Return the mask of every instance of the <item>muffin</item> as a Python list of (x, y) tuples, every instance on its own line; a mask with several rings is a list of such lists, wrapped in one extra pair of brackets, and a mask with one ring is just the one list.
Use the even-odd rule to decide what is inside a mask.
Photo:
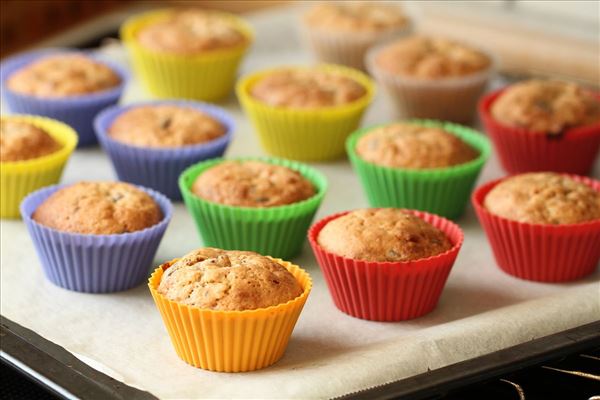
[(472, 201), (478, 217), (488, 237), (498, 265), (508, 274), (524, 279), (545, 282), (563, 282), (578, 279), (590, 274), (596, 269), (600, 258), (600, 182), (595, 180), (575, 175), (565, 175), (548, 172), (521, 174), (490, 182), (477, 189), (473, 196)]
[(21, 120), (3, 119), (0, 122), (0, 162), (11, 162), (29, 160), (49, 155), (56, 152), (61, 148), (61, 144), (56, 140), (47, 132), (39, 127), (30, 123)]
[[(282, 357), (295, 324), (310, 292), (312, 284), (309, 274), (297, 266), (285, 261), (246, 251), (230, 251), (213, 248), (200, 248), (189, 253), (183, 257), (164, 264), (156, 269), (149, 281), (149, 288), (179, 357), (193, 366), (213, 371), (230, 372), (252, 371), (269, 366)], [(182, 323), (192, 331), (193, 336), (177, 328)]]
[(321, 61), (344, 65), (363, 70), (365, 69), (364, 60), (367, 49), (376, 44), (407, 34), (411, 29), (410, 20), (397, 5), (393, 5), (377, 2), (330, 2), (315, 4), (303, 17), (301, 23), (303, 35), (317, 58)]
[(459, 227), (446, 219), (420, 211), (392, 208), (376, 208), (351, 211), (328, 216), (314, 224), (309, 231), (309, 240), (336, 306), (342, 311), (357, 318), (380, 321), (399, 321), (419, 317), (434, 309), (462, 244), (463, 234)]
[(347, 152), (354, 169), (358, 174), (371, 206), (376, 207), (397, 207), (423, 210), (450, 218), (457, 218), (463, 213), (476, 180), (491, 151), (489, 141), (481, 134), (469, 128), (454, 124), (428, 120), (410, 120), (376, 127), (363, 128), (350, 135), (346, 143)]
[(217, 159), (204, 161), (187, 169), (180, 177), (179, 182), (184, 201), (196, 224), (204, 245), (232, 250), (247, 250), (278, 257), (290, 258), (298, 254), (302, 248), (308, 228), (324, 196), (327, 186), (326, 178), (315, 169), (303, 164), (282, 159), (260, 158), (240, 158), (229, 160)]
[(230, 142), (234, 126), (233, 120), (226, 111), (218, 107), (197, 102), (172, 100), (137, 103), (126, 106), (115, 106), (107, 109), (97, 116), (94, 125), (100, 142), (110, 158), (120, 180), (149, 187), (161, 192), (173, 200), (182, 200), (177, 182), (179, 175), (189, 166), (206, 159), (222, 156)]
[(264, 161), (248, 160), (246, 161), (226, 161), (207, 170), (197, 177), (191, 188), (192, 193), (205, 200), (224, 205), (248, 207), (269, 207), (287, 205), (305, 200), (315, 195), (315, 189), (312, 183), (297, 171), (283, 166), (271, 164)]
[(233, 86), (239, 65), (246, 52), (253, 40), (252, 30), (243, 20), (231, 14), (192, 8), (152, 11), (132, 17), (121, 27), (121, 36), (132, 57), (135, 70), (148, 90), (154, 95), (163, 98), (181, 98), (210, 101), (221, 100), (229, 94)]
[(39, 188), (57, 183), (60, 179), (64, 167), (77, 143), (77, 134), (68, 126), (61, 122), (41, 117), (22, 115), (2, 116), (0, 123), (0, 218), (17, 218), (19, 214), (19, 205), (25, 196)]
[(46, 276), (52, 283), (69, 290), (92, 293), (114, 292), (129, 289), (144, 281), (172, 214), (172, 207), (167, 198), (157, 192), (120, 182), (79, 182), (68, 186), (50, 186), (37, 191), (25, 198), (21, 205), (21, 214), (28, 228)]
[(546, 80), (529, 80), (514, 84), (502, 90), (491, 93), (481, 100), (479, 108), (481, 118), (498, 151), (503, 168), (510, 173), (517, 173), (533, 171), (549, 171), (585, 174), (591, 170), (600, 146), (600, 99), (598, 95), (569, 82)]
[(399, 118), (415, 117), (420, 118), (429, 118), (462, 123), (468, 123), (472, 121), (478, 98), (484, 91), (493, 69), (493, 62), (489, 55), (468, 45), (443, 38), (422, 36), (411, 36), (371, 49), (366, 57), (369, 71), (383, 87), (394, 105)]
[(79, 136), (78, 144), (82, 146), (97, 143), (92, 126), (93, 117), (102, 109), (118, 102), (126, 82), (126, 72), (119, 67), (97, 59), (87, 53), (65, 49), (53, 49), (30, 52), (10, 58), (2, 62), (0, 75), (2, 83), (2, 95), (11, 111), (18, 113), (39, 115), (59, 120), (74, 128)]
[(331, 160), (343, 155), (343, 143), (348, 134), (358, 126), (365, 110), (372, 100), (374, 92), (373, 86), (369, 78), (358, 71), (344, 67), (329, 65), (320, 65), (313, 67), (284, 67), (267, 70), (248, 75), (240, 80), (237, 86), (237, 93), (241, 103), (255, 127), (263, 148), (270, 154), (297, 160)]

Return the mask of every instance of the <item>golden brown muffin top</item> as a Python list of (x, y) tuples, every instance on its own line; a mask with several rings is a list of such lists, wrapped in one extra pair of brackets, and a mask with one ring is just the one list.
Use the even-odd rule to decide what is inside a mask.
[(61, 144), (56, 141), (52, 136), (42, 129), (28, 122), (10, 119), (2, 119), (0, 122), (0, 162), (11, 162), (28, 160), (41, 157), (55, 152), (62, 148)]
[(320, 246), (327, 251), (340, 256), (357, 260), (384, 262), (404, 262), (426, 258), (440, 254), (452, 248), (452, 244), (448, 238), (442, 231), (406, 210), (391, 208), (367, 209), (356, 210), (333, 220), (326, 224), (320, 232), (317, 239)]
[(133, 108), (123, 113), (116, 118), (108, 130), (109, 136), (118, 141), (139, 147), (179, 147), (207, 142), (215, 139), (225, 134), (226, 129), (218, 120), (198, 110), (188, 107), (169, 105), (148, 105)]
[(15, 72), (8, 78), (7, 85), (10, 90), (17, 93), (43, 98), (57, 98), (90, 94), (114, 88), (121, 83), (121, 78), (109, 67), (86, 56), (78, 54), (57, 54), (39, 59)]
[(208, 201), (225, 205), (249, 207), (271, 207), (291, 204), (305, 200), (315, 195), (315, 189), (312, 183), (298, 172), (289, 168), (260, 161), (225, 161), (208, 169), (199, 175), (193, 184), (191, 189), (194, 194)]
[(285, 303), (301, 295), (303, 291), (296, 279), (285, 267), (269, 258), (250, 251), (229, 251), (213, 248), (200, 248), (184, 256), (167, 269), (162, 276), (158, 291), (169, 300), (185, 305), (207, 309), (227, 311), (238, 311), (258, 309)]
[(592, 188), (569, 177), (554, 173), (544, 172), (521, 174), (508, 178), (497, 185), (487, 194), (484, 200), (484, 206), (491, 213), (513, 221), (536, 224), (571, 224), (600, 219), (600, 193)]
[(182, 55), (190, 55), (217, 50), (235, 47), (246, 42), (246, 37), (229, 18), (217, 13), (199, 9), (187, 9), (175, 12), (166, 19), (150, 24), (139, 31), (137, 37), (140, 44), (145, 48), (156, 51)]
[(374, 2), (329, 2), (318, 4), (309, 10), (305, 17), (305, 22), (312, 27), (342, 32), (351, 33), (358, 31), (367, 32), (380, 32), (404, 27), (408, 25), (409, 21), (407, 17), (403, 14), (401, 8), (397, 6)]
[(478, 154), (476, 150), (456, 136), (440, 128), (423, 126), (418, 124), (402, 123), (396, 123), (391, 125), (376, 128), (359, 139), (356, 146), (356, 152), (363, 159), (374, 164), (388, 167), (417, 169), (449, 167), (465, 163), (477, 158)]
[(48, 197), (33, 213), (32, 218), (40, 224), (60, 231), (84, 234), (119, 234), (138, 231), (152, 226), (160, 222), (163, 217), (160, 207), (149, 195), (132, 185), (121, 182), (79, 182), (58, 190)]
[(315, 108), (344, 105), (352, 102), (366, 95), (366, 89), (358, 82), (341, 74), (333, 72), (320, 70), (315, 68), (309, 69), (288, 69), (284, 68), (270, 73), (252, 86), (250, 90), (252, 97), (262, 102), (272, 106), (296, 108)]
[(510, 86), (492, 103), (491, 112), (494, 119), (507, 126), (523, 128), (529, 131), (546, 134), (559, 134), (570, 128), (600, 122), (600, 100), (594, 98), (592, 94), (573, 83), (559, 81), (541, 80), (527, 80)]
[(465, 76), (483, 71), (490, 67), (491, 61), (489, 57), (483, 53), (466, 45), (453, 41), (434, 37), (412, 36), (398, 40), (381, 49), (374, 60), (378, 67), (392, 74), (430, 80)]

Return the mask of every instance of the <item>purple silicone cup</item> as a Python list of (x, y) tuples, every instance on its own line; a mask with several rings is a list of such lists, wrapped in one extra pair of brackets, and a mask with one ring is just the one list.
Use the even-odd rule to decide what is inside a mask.
[(46, 277), (57, 286), (73, 291), (89, 293), (104, 293), (120, 291), (132, 288), (144, 282), (147, 278), (157, 250), (172, 215), (172, 204), (165, 196), (153, 190), (139, 187), (153, 198), (161, 208), (164, 217), (159, 223), (143, 230), (129, 233), (108, 235), (90, 235), (62, 232), (42, 225), (33, 220), (31, 216), (38, 206), (52, 194), (66, 185), (54, 185), (39, 190), (28, 195), (21, 204), (20, 211), (32, 239)]
[[(201, 161), (222, 156), (226, 150), (231, 140), (235, 126), (233, 119), (226, 111), (216, 106), (194, 101), (169, 100), (134, 103), (126, 106), (113, 106), (103, 111), (95, 118), (94, 125), (97, 136), (102, 146), (111, 159), (117, 175), (120, 180), (148, 187), (159, 191), (175, 201), (180, 201), (182, 196), (178, 186), (179, 175), (190, 166)], [(134, 146), (114, 140), (108, 134), (108, 130), (117, 117), (130, 109), (146, 105), (164, 105), (166, 104), (189, 107), (196, 109), (207, 114), (222, 123), (226, 129), (225, 134), (209, 142), (193, 145), (170, 148), (154, 148)]]
[[(0, 92), (8, 107), (12, 113), (37, 115), (44, 116), (62, 121), (71, 126), (79, 135), (78, 147), (88, 146), (98, 143), (93, 128), (93, 120), (98, 113), (105, 108), (118, 102), (123, 92), (130, 75), (121, 67), (97, 58), (90, 52), (85, 52), (68, 49), (58, 49), (54, 48), (29, 52), (9, 58), (0, 64), (0, 79), (1, 85)], [(104, 91), (83, 95), (55, 98), (43, 98), (16, 93), (7, 88), (6, 81), (12, 74), (30, 63), (47, 56), (60, 53), (79, 54), (85, 55), (108, 66), (120, 76), (121, 82), (118, 86)]]

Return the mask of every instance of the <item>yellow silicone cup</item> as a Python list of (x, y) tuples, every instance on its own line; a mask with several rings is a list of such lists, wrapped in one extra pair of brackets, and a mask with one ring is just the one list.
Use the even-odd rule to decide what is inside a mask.
[(247, 39), (238, 46), (191, 55), (180, 55), (154, 51), (147, 49), (140, 45), (137, 39), (137, 34), (141, 28), (168, 18), (175, 10), (167, 9), (144, 13), (128, 19), (121, 28), (120, 35), (132, 58), (134, 70), (150, 93), (160, 98), (180, 98), (210, 101), (216, 101), (224, 98), (232, 91), (240, 62), (253, 41), (254, 35), (252, 28), (241, 19), (231, 14), (219, 12), (213, 12), (234, 23), (236, 27)]
[(303, 293), (294, 299), (282, 304), (265, 308), (241, 311), (220, 311), (193, 307), (177, 303), (167, 299), (157, 291), (163, 272), (177, 260), (173, 260), (157, 268), (149, 279), (149, 288), (178, 355), (185, 362), (195, 367), (218, 372), (245, 372), (264, 368), (278, 361), (283, 355), (294, 327), (312, 287), (312, 280), (307, 272), (295, 265), (280, 259), (271, 258), (286, 268), (296, 279), (303, 289)]
[(324, 161), (339, 158), (345, 155), (344, 143), (348, 135), (358, 128), (365, 110), (372, 101), (375, 92), (374, 85), (371, 79), (360, 71), (347, 67), (328, 64), (317, 65), (318, 69), (333, 72), (350, 78), (360, 83), (366, 90), (365, 95), (355, 101), (345, 105), (308, 109), (297, 109), (267, 105), (251, 96), (250, 91), (253, 85), (266, 76), (280, 69), (306, 69), (302, 67), (284, 67), (262, 71), (243, 77), (236, 86), (237, 95), (245, 111), (253, 123), (263, 147), (270, 154), (281, 157), (303, 161)]
[(62, 174), (63, 169), (68, 159), (76, 147), (78, 139), (76, 132), (69, 126), (61, 122), (49, 118), (26, 115), (14, 115), (10, 116), (3, 116), (1, 120), (20, 120), (36, 126), (42, 129), (52, 136), (55, 140), (61, 144), (61, 148), (57, 151), (42, 157), (21, 161), (0, 162), (0, 218), (19, 218), (19, 206), (23, 198), (32, 192), (40, 188), (58, 183)]

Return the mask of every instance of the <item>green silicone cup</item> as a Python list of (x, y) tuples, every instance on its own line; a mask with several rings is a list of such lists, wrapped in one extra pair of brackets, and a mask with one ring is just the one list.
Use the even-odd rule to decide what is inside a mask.
[(360, 137), (377, 127), (369, 127), (358, 130), (351, 134), (346, 142), (346, 148), (354, 169), (358, 174), (371, 206), (376, 207), (397, 207), (422, 210), (449, 218), (456, 219), (462, 215), (467, 204), (474, 185), (483, 166), (489, 157), (491, 152), (490, 142), (486, 137), (472, 129), (461, 125), (440, 121), (415, 119), (407, 121), (429, 127), (436, 127), (441, 128), (455, 135), (473, 147), (479, 152), (479, 156), (470, 162), (455, 166), (445, 168), (425, 169), (408, 169), (384, 167), (363, 160), (355, 151), (356, 145)]
[(246, 160), (257, 160), (287, 167), (296, 170), (313, 183), (317, 193), (309, 199), (288, 205), (262, 208), (230, 206), (206, 201), (191, 193), (191, 187), (198, 176), (208, 169), (224, 161), (224, 158), (216, 158), (196, 164), (188, 168), (180, 175), (179, 184), (185, 204), (195, 221), (204, 245), (231, 250), (250, 250), (262, 254), (289, 260), (301, 251), (309, 227), (327, 189), (327, 180), (319, 171), (304, 164), (282, 159), (263, 157), (244, 157), (227, 160), (241, 161)]

